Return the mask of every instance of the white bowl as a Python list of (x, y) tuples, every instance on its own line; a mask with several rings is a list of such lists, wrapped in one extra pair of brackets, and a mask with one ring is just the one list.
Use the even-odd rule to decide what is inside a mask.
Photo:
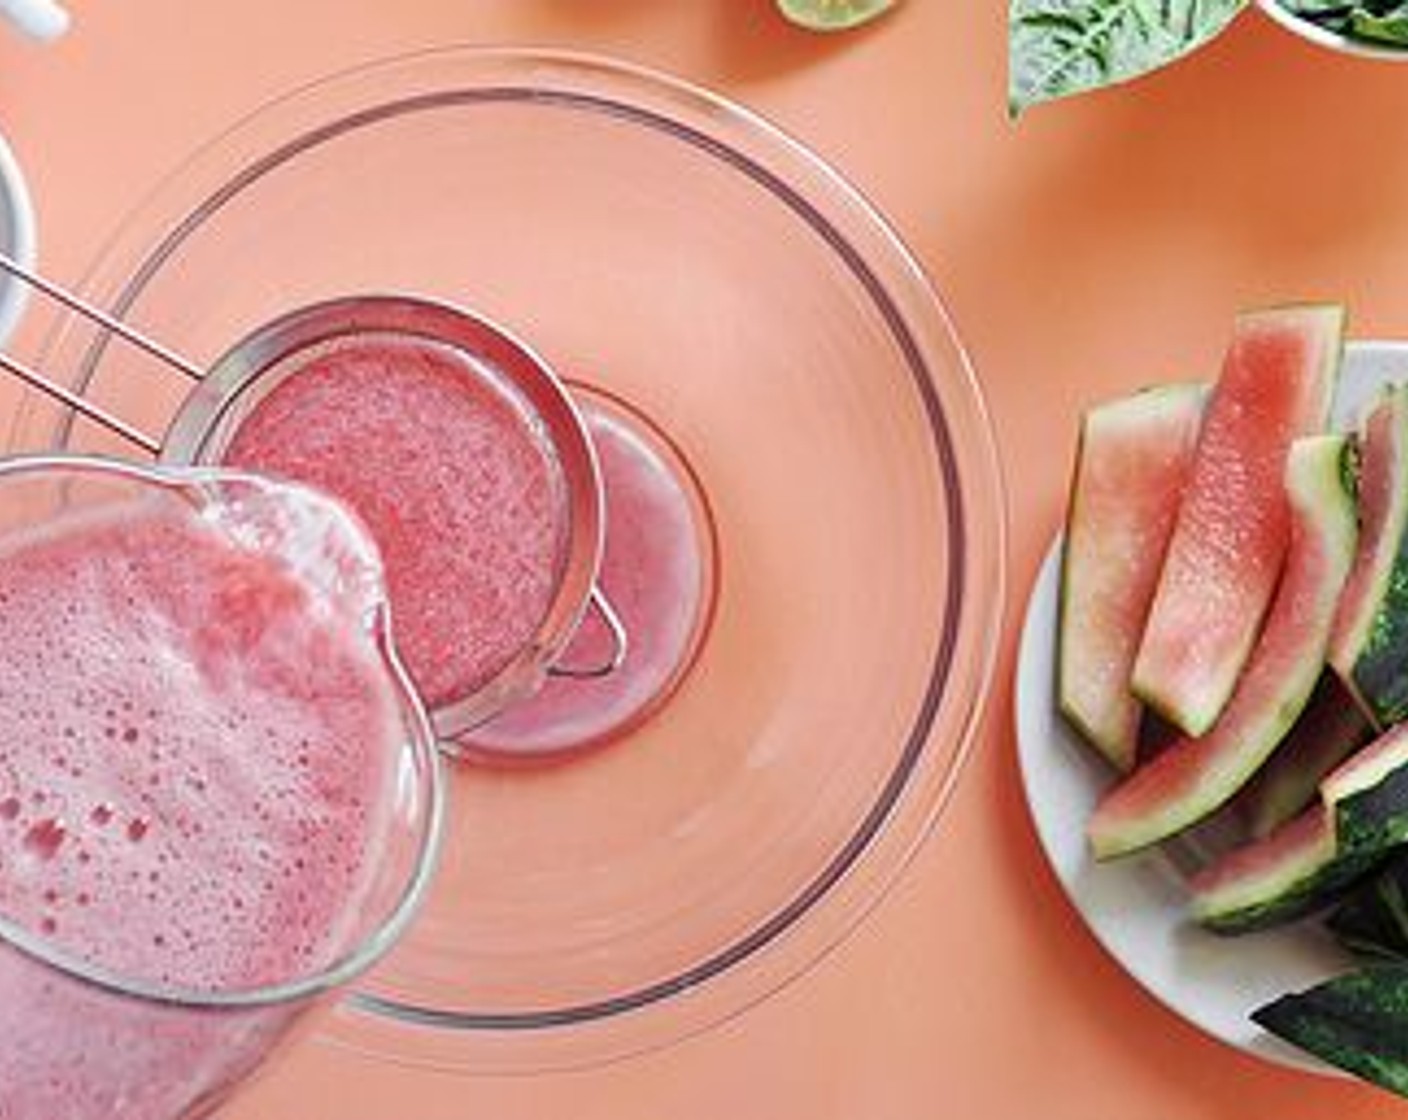
[[(4, 137), (0, 135), (0, 249), (26, 268), (33, 268), (36, 256), (36, 225), (33, 207), (26, 182), (16, 157)], [(12, 278), (0, 274), (0, 346), (8, 341), (22, 313), (27, 293), (25, 286)]]
[(1275, 0), (1257, 0), (1258, 6), (1264, 15), (1286, 30), (1313, 44), (1349, 55), (1365, 58), (1399, 62), (1408, 61), (1408, 49), (1377, 45), (1363, 40), (1351, 38), (1326, 29), (1284, 8)]

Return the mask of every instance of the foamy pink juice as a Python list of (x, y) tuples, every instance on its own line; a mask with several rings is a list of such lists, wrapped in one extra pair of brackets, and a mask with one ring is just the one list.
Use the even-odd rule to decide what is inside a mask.
[[(8, 732), (0, 743), (0, 916), (122, 982), (221, 992), (292, 981), (315, 974), (347, 951), (368, 895), (403, 731), (393, 688), (355, 606), (323, 598), (279, 560), (234, 546), (226, 534), (169, 499), (89, 513), (0, 549), (0, 713)], [(285, 1031), (302, 1006), (227, 1013), (161, 1006), (95, 988), (13, 949), (0, 946), (0, 1118), (6, 1120), (166, 1119), (241, 1078)]]
[(284, 1005), (257, 1010), (195, 1013), (187, 1009), (138, 1002), (55, 974), (14, 950), (0, 946), (0, 1031), (5, 1051), (0, 1056), (0, 1118), (7, 1120), (167, 1120), (204, 1116), (258, 1069), (309, 1009), (308, 1004)]
[(263, 398), (240, 423), (222, 459), (225, 463), (307, 483), (340, 498), (365, 521), (385, 561), (397, 645), (422, 696), (432, 706), (471, 696), (525, 648), (548, 611), (564, 550), (563, 493), (555, 457), (507, 391), (457, 351), (422, 340), (387, 335), (345, 342), (311, 359)]

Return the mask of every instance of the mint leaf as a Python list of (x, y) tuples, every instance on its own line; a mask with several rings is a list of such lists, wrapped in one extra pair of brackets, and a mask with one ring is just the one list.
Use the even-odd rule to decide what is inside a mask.
[(1246, 5), (1249, 0), (1009, 0), (1009, 106), (1014, 116), (1033, 104), (1125, 81), (1163, 66), (1201, 46), (1221, 32)]

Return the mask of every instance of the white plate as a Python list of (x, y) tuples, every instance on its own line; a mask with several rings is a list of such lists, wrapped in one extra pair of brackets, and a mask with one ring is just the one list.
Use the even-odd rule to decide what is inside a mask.
[[(1030, 599), (1017, 662), (1015, 696), (1018, 755), (1027, 801), (1043, 848), (1065, 892), (1096, 938), (1139, 984), (1178, 1015), (1223, 1042), (1275, 1062), (1317, 1072), (1338, 1072), (1267, 1034), (1248, 1018), (1252, 1010), (1289, 991), (1303, 989), (1346, 969), (1350, 961), (1313, 918), (1284, 928), (1231, 938), (1209, 934), (1187, 920), (1182, 876), (1167, 856), (1159, 851), (1097, 865), (1089, 854), (1083, 829), (1103, 789), (1111, 783), (1113, 772), (1082, 743), (1058, 713), (1055, 692), (1055, 650), (1059, 572), (1059, 539), (1046, 557)], [(1363, 406), (1383, 383), (1408, 379), (1408, 343), (1353, 343), (1347, 348), (1336, 405), (1336, 424), (1354, 424)]]

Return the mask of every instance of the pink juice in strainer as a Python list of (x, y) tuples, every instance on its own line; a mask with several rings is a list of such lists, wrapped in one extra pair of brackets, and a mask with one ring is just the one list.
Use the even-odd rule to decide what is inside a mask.
[(528, 645), (548, 610), (558, 583), (565, 542), (564, 500), (559, 467), (549, 445), (508, 390), (451, 347), (412, 337), (383, 335), (345, 341), (308, 360), (267, 393), (241, 421), (221, 459), (228, 465), (301, 481), (341, 499), (360, 516), (380, 548), (386, 568), (397, 645), (424, 700), (432, 707), (474, 694)]
[[(339, 601), (263, 549), (235, 542), (258, 521), (220, 524), (169, 498), (70, 514), (0, 545), (0, 847), (0, 916), (66, 957), (132, 984), (217, 993), (292, 982), (315, 974), (346, 955), (363, 922), (406, 733), (397, 693), (373, 640), (357, 593)], [(165, 1006), (102, 990), (0, 942), (0, 1119), (83, 1120), (120, 1117), (167, 1120), (242, 1076), (287, 1028), (297, 1006), (230, 1012)]]

